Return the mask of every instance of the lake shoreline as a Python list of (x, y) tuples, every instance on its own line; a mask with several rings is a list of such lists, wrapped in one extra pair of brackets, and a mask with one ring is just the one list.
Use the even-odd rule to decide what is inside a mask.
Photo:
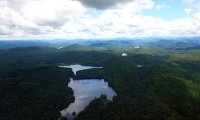
[[(73, 94), (75, 98), (75, 101), (68, 106), (67, 108), (60, 111), (61, 116), (68, 119), (69, 120), (73, 120), (75, 116), (76, 117), (78, 113), (84, 110), (90, 103), (91, 102), (97, 98), (100, 98), (101, 95), (106, 95), (107, 99), (110, 101), (112, 101), (113, 97), (118, 95), (117, 94), (110, 86), (109, 86), (107, 81), (101, 78), (102, 79), (96, 78), (98, 79), (90, 78), (78, 79), (70, 78), (70, 81), (67, 86), (73, 90)], [(71, 65), (69, 66), (59, 66), (57, 67), (66, 68), (71, 68), (74, 73), (75, 77), (76, 76), (76, 72), (84, 70), (93, 69), (98, 69), (103, 67), (84, 66), (80, 65)]]

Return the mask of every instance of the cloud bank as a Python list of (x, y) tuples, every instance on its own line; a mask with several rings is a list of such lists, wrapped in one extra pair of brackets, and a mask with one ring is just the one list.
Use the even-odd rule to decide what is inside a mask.
[(68, 39), (85, 38), (83, 39), (96, 38), (128, 37), (154, 36), (193, 35), (200, 35), (200, 7), (197, 7), (198, 4), (191, 0), (185, 0), (182, 2), (189, 4), (183, 11), (192, 16), (173, 20), (169, 21), (164, 19), (161, 17), (156, 17), (148, 15), (143, 15), (141, 12), (151, 10), (159, 10), (167, 6), (168, 5), (162, 4), (158, 4), (152, 0), (0, 0), (0, 39), (54, 39), (59, 38)]

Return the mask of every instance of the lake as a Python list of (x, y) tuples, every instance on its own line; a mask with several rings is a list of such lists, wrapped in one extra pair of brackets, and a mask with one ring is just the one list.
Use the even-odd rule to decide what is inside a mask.
[(86, 66), (83, 66), (78, 64), (76, 65), (64, 66), (60, 66), (58, 67), (67, 68), (71, 68), (74, 74), (76, 75), (76, 72), (83, 70), (90, 69), (99, 68), (103, 68), (101, 67)]
[(104, 81), (104, 79), (90, 79), (74, 80), (72, 77), (69, 83), (68, 82), (68, 87), (72, 88), (75, 97), (75, 101), (69, 105), (67, 109), (62, 110), (61, 113), (62, 117), (65, 117), (69, 119), (67, 120), (71, 120), (75, 117), (71, 114), (74, 112), (76, 113), (76, 116), (79, 112), (83, 111), (86, 106), (92, 101), (96, 98), (100, 98), (101, 95), (106, 95), (108, 100), (112, 101), (113, 97), (117, 95), (115, 91), (110, 87), (109, 87), (107, 82)]

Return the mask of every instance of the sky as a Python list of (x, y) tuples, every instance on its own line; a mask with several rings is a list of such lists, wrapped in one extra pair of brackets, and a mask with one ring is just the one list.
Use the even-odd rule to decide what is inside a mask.
[(0, 0), (0, 40), (25, 39), (90, 39), (113, 38), (124, 37), (128, 38), (143, 37), (166, 36), (200, 36), (200, 0)]

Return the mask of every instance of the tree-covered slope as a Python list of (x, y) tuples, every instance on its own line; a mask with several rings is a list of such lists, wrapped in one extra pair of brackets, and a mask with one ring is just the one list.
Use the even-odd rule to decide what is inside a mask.
[[(58, 116), (60, 110), (65, 106), (72, 102), (71, 90), (67, 86), (70, 76), (76, 79), (89, 78), (104, 78), (117, 93), (117, 97), (114, 98), (113, 102), (108, 102), (105, 98), (105, 96), (92, 102), (87, 108), (78, 115), (76, 119), (81, 120), (162, 120), (196, 120), (200, 119), (200, 63), (199, 54), (200, 50), (196, 49), (187, 49), (198, 45), (196, 41), (192, 42), (186, 42), (161, 40), (161, 41), (141, 44), (140, 42), (141, 47), (136, 49), (134, 46), (140, 44), (121, 42), (124, 44), (117, 43), (121, 47), (109, 47), (103, 42), (97, 42), (86, 45), (74, 45), (63, 48), (59, 50), (54, 48), (41, 48), (35, 47), (17, 48), (0, 51), (0, 91), (1, 119), (13, 119), (14, 115), (16, 120), (28, 119), (29, 118), (40, 120), (47, 119), (51, 120)], [(68, 65), (70, 64), (77, 64), (97, 66), (102, 66), (102, 69), (94, 69), (77, 72), (77, 76), (74, 76), (70, 69), (63, 69), (56, 67), (59, 65)], [(121, 55), (124, 51), (128, 56), (122, 57)], [(122, 46), (129, 44), (129, 47)]]
[(70, 69), (64, 69), (55, 67), (45, 66), (32, 68), (24, 69), (1, 69), (0, 72), (0, 110), (0, 116), (1, 120), (50, 120), (57, 119), (60, 115), (59, 111), (68, 106), (73, 100), (72, 94), (73, 94), (71, 89), (66, 86), (69, 81), (69, 77), (73, 74)]

